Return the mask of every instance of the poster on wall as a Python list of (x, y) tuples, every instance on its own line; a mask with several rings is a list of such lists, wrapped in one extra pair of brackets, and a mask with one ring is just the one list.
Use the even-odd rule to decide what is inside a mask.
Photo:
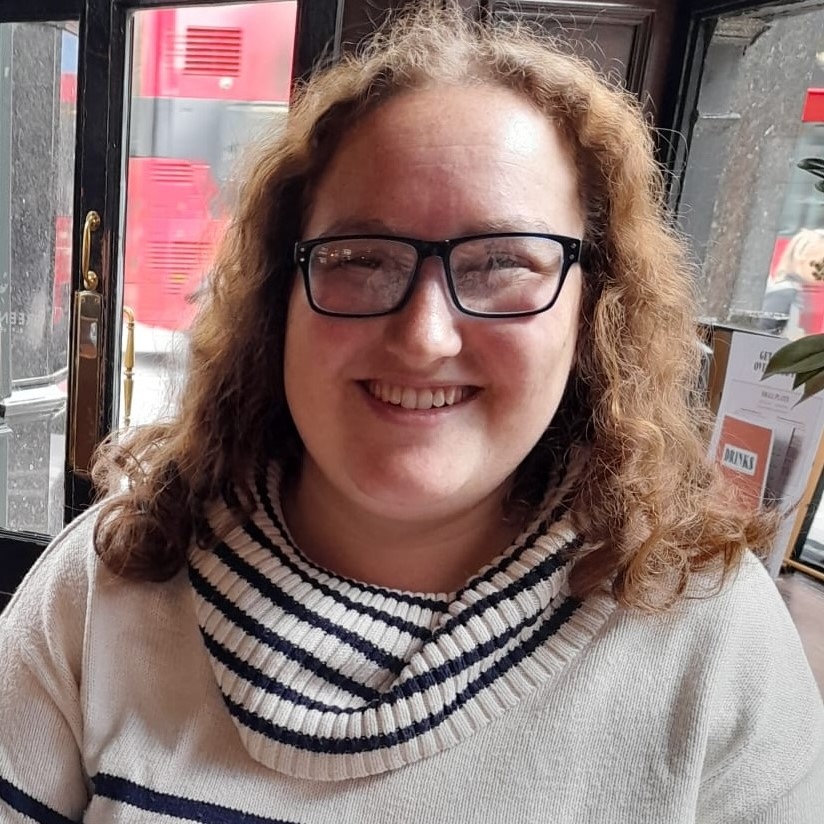
[(781, 517), (781, 523), (773, 550), (767, 561), (768, 570), (775, 578), (780, 570), (785, 551), (791, 538), (797, 510), (802, 499), (813, 467), (824, 427), (824, 396), (820, 393), (799, 404), (804, 389), (792, 389), (793, 376), (777, 375), (761, 380), (767, 363), (773, 353), (787, 343), (783, 338), (742, 331), (732, 335), (724, 383), (709, 453), (740, 492), (742, 498), (756, 506), (762, 501), (774, 504)]
[(769, 426), (757, 423), (726, 413), (718, 422), (719, 431), (715, 459), (721, 473), (737, 490), (742, 501), (753, 510), (757, 510), (765, 498), (766, 484), (773, 450), (774, 430)]

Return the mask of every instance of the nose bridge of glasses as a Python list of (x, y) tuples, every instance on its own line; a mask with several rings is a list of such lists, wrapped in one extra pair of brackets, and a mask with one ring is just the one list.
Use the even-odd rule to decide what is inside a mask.
[(390, 326), (398, 344), (403, 343), (403, 355), (408, 358), (421, 358), (426, 361), (456, 354), (461, 349), (461, 336), (460, 329), (462, 313), (456, 299), (449, 277), (446, 257), (449, 253), (449, 246), (443, 243), (421, 242), (416, 244), (417, 262), (404, 297), (394, 313)]
[(422, 240), (416, 242), (417, 262), (416, 270), (420, 271), (425, 261), (431, 258), (439, 258), (442, 264), (445, 273), (447, 273), (449, 268), (448, 260), (451, 246), (449, 241), (428, 241)]
[(418, 290), (418, 283), (423, 272), (424, 264), (431, 259), (439, 259), (441, 265), (438, 279), (445, 298), (450, 305), (455, 304), (454, 290), (451, 281), (449, 261), (451, 246), (450, 241), (426, 241), (420, 240), (415, 243), (417, 258), (416, 265), (409, 288), (410, 292)]

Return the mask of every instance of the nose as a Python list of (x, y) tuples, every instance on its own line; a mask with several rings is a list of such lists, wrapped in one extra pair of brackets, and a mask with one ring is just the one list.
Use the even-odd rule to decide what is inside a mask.
[(412, 367), (423, 368), (446, 358), (455, 357), (462, 349), (462, 338), (460, 324), (460, 315), (449, 294), (442, 262), (437, 258), (431, 257), (423, 261), (409, 298), (401, 310), (387, 317), (386, 348), (402, 362)]

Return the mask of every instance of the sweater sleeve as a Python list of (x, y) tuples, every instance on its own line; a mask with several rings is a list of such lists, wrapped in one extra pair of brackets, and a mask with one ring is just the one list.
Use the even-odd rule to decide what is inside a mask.
[(91, 549), (91, 518), (85, 516), (70, 526), (38, 560), (0, 617), (0, 821), (14, 823), (80, 821), (88, 802), (89, 788), (81, 757), (83, 721), (80, 696), (84, 631)]
[(704, 824), (820, 824), (824, 819), (824, 709), (821, 696), (806, 659), (797, 632), (775, 586), (759, 562), (750, 558), (734, 586), (726, 616), (726, 655), (720, 658), (715, 677), (714, 708), (714, 729), (708, 744), (698, 821)]

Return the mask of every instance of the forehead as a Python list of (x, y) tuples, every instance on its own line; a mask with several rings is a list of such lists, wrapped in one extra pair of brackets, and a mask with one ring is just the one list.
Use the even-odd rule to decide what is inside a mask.
[(306, 218), (307, 234), (364, 230), (356, 225), (380, 223), (394, 233), (436, 237), (475, 232), (484, 224), (500, 224), (517, 230), (522, 223), (545, 225), (545, 230), (565, 234), (579, 233), (580, 215), (577, 175), (569, 152), (553, 122), (522, 96), (505, 89), (487, 86), (462, 87), (440, 86), (399, 94), (365, 115), (345, 133), (317, 185)]

